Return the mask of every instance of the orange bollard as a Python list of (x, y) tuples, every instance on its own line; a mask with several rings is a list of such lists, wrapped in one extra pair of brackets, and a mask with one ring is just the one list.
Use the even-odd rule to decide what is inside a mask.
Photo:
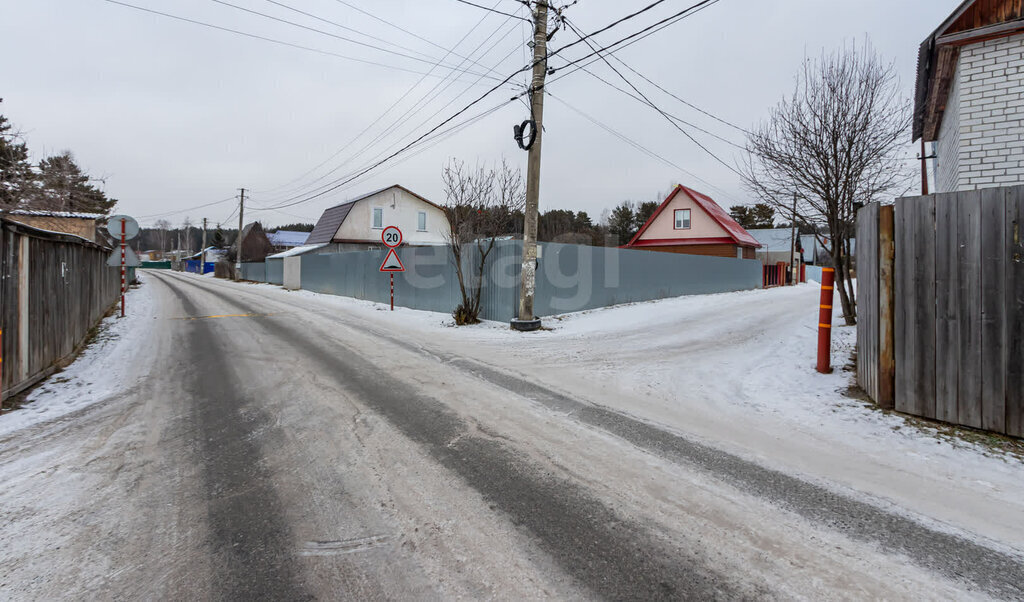
[(830, 359), (832, 317), (832, 308), (834, 288), (834, 268), (822, 268), (822, 277), (819, 316), (819, 328), (817, 362), (817, 371), (821, 373), (831, 373)]

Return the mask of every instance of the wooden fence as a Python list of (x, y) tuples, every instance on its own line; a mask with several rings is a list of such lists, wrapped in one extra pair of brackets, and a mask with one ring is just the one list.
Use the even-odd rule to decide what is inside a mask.
[(858, 213), (857, 229), (858, 295), (858, 382), (878, 404), (901, 412), (1020, 437), (1024, 435), (1024, 247), (1021, 230), (1024, 222), (1024, 186), (898, 198), (894, 209), (870, 204)]
[(0, 220), (0, 319), (2, 356), (0, 386), (3, 397), (20, 392), (51, 373), (65, 359), (72, 355), (119, 297), (120, 285), (119, 269), (106, 266), (110, 250), (79, 237), (40, 230), (5, 220)]

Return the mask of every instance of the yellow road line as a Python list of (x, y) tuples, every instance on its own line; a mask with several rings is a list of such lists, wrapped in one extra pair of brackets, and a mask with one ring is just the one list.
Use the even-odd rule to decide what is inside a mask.
[(249, 313), (245, 314), (229, 314), (219, 315), (197, 316), (191, 316), (172, 318), (170, 319), (181, 320), (191, 320), (214, 319), (227, 318), (250, 317), (266, 317), (276, 315), (274, 314), (254, 314)]

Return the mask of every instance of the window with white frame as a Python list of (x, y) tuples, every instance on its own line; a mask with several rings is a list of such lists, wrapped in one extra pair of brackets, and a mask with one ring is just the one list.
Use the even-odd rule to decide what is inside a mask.
[(691, 225), (691, 209), (680, 209), (674, 211), (675, 219), (675, 229), (690, 229)]
[(418, 212), (417, 230), (423, 232), (427, 230), (426, 224), (427, 222), (427, 216), (426, 212)]
[(378, 229), (383, 227), (383, 208), (373, 208), (372, 227)]

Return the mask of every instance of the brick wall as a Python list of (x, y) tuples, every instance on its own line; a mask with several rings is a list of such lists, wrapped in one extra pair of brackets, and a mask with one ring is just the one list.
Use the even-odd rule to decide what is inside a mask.
[(947, 192), (959, 190), (960, 164), (959, 159), (960, 137), (960, 64), (957, 65), (939, 132), (935, 150), (936, 159), (934, 164), (935, 192)]
[[(958, 69), (958, 112), (959, 150), (955, 161), (958, 165), (955, 190), (967, 190), (1024, 183), (1024, 33), (1009, 37), (970, 45), (962, 49)], [(939, 149), (949, 143), (940, 136)], [(956, 107), (947, 104), (947, 110)]]

